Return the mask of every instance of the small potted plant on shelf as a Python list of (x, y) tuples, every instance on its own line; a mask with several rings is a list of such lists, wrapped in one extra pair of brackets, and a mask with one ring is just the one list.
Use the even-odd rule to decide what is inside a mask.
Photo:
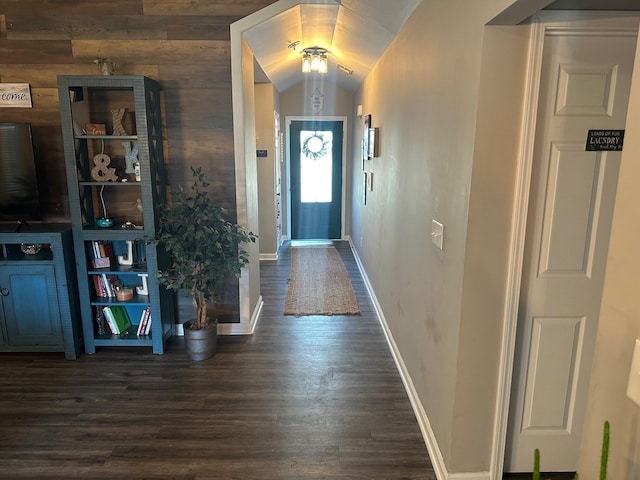
[(228, 220), (228, 212), (223, 208), (213, 203), (206, 189), (209, 185), (206, 177), (201, 168), (190, 167), (195, 179), (190, 191), (181, 190), (172, 204), (160, 208), (159, 230), (154, 241), (171, 255), (171, 266), (155, 273), (159, 283), (174, 291), (192, 296), (196, 310), (196, 318), (184, 323), (184, 331), (187, 353), (192, 360), (204, 360), (214, 355), (217, 341), (217, 319), (208, 317), (207, 310), (209, 306), (213, 306), (220, 293), (221, 286), (225, 280), (233, 276), (240, 278), (243, 267), (249, 263), (249, 255), (242, 245), (256, 240), (256, 235), (240, 226)]

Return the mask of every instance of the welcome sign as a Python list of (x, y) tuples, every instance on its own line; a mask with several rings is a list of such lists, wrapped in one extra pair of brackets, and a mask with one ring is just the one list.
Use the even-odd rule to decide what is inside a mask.
[(29, 84), (5, 83), (0, 83), (0, 107), (5, 107), (32, 108), (32, 102)]

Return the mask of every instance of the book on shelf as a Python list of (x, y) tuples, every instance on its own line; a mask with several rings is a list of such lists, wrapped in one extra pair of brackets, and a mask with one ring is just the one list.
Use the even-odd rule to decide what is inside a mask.
[(104, 297), (106, 296), (102, 286), (102, 282), (100, 276), (96, 275), (93, 275), (92, 278), (94, 284), (94, 288), (97, 296), (100, 297)]
[(132, 325), (125, 307), (121, 306), (106, 306), (102, 309), (108, 325), (113, 334), (122, 334)]
[(151, 313), (149, 311), (149, 313), (146, 324), (145, 325), (144, 335), (149, 335), (151, 327), (152, 321)]
[(106, 274), (102, 274), (101, 276), (100, 274), (100, 279), (102, 287), (102, 290), (104, 294), (103, 296), (111, 298), (115, 295), (108, 276)]
[(110, 332), (113, 334), (118, 334), (118, 331), (117, 326), (113, 317), (110, 311), (109, 307), (103, 307), (102, 309), (105, 320)]
[(94, 241), (87, 242), (87, 249), (89, 256), (89, 260), (93, 268), (97, 269), (102, 268), (106, 268), (116, 264), (115, 260), (115, 256), (111, 242), (94, 240)]
[(116, 258), (114, 253), (113, 246), (111, 242), (105, 241), (107, 242), (102, 242), (102, 247), (106, 258), (109, 258), (110, 262), (112, 265), (116, 265)]
[(122, 281), (115, 275), (100, 274), (98, 275), (93, 275), (93, 281), (96, 294), (99, 297), (112, 298), (116, 297), (116, 292), (119, 288), (123, 287)]
[(128, 315), (126, 308), (123, 306), (111, 306), (110, 309), (114, 317), (114, 319), (120, 333), (125, 332), (132, 324)]
[(105, 317), (102, 309), (98, 307), (99, 308), (95, 308), (96, 313), (95, 317), (96, 327), (96, 335), (103, 335), (111, 331), (107, 325)]
[(139, 324), (138, 323), (137, 335), (148, 335), (150, 330), (151, 320), (150, 306), (147, 306), (142, 312)]

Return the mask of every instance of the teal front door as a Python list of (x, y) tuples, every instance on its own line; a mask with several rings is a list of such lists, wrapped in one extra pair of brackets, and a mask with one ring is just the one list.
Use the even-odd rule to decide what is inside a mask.
[(292, 121), (290, 125), (290, 149), (291, 239), (341, 239), (342, 206), (343, 121), (319, 121)]

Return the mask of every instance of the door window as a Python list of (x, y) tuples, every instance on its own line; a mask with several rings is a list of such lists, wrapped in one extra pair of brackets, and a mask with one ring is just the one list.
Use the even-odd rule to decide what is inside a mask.
[(332, 145), (333, 135), (331, 131), (314, 131), (304, 130), (300, 132), (301, 157), (300, 168), (300, 173), (301, 203), (330, 203), (332, 200), (332, 170), (333, 164), (332, 153)]

